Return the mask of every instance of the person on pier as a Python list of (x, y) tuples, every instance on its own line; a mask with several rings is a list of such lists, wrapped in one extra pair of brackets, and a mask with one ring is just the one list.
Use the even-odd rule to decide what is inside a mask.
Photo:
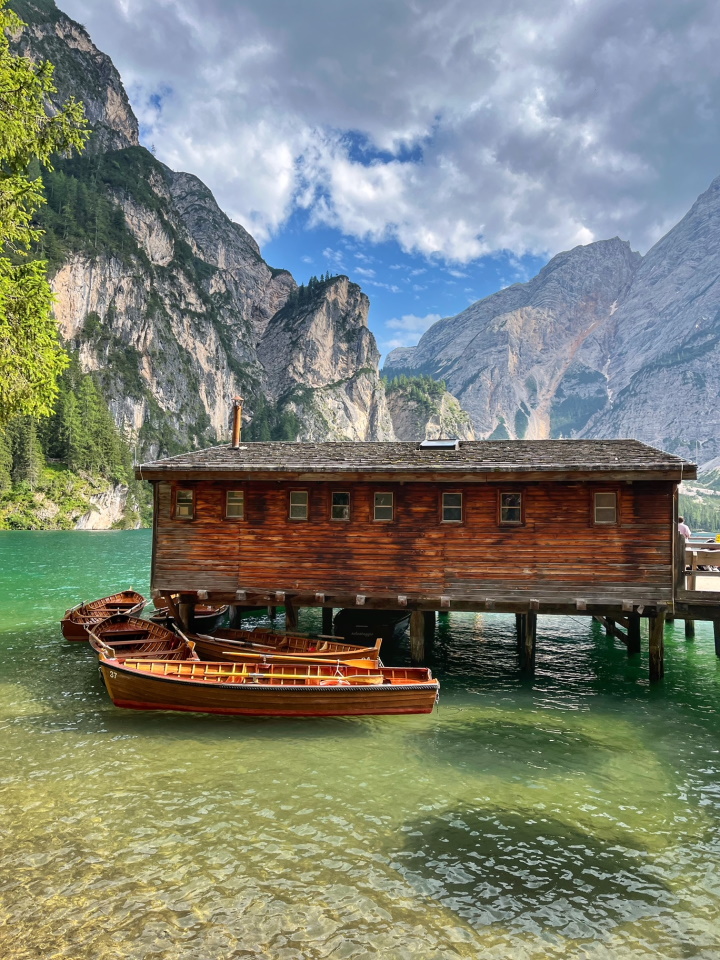
[(682, 534), (687, 542), (691, 536), (691, 532), (689, 527), (685, 524), (683, 516), (678, 516), (678, 532)]

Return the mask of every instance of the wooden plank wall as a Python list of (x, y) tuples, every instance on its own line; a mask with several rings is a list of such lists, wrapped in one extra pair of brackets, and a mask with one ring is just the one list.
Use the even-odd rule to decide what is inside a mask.
[[(564, 584), (571, 593), (575, 585), (613, 586), (621, 592), (626, 585), (660, 590), (669, 597), (672, 588), (673, 482), (636, 482), (632, 484), (573, 484), (553, 482), (524, 485), (512, 484), (356, 483), (258, 482), (245, 483), (197, 482), (195, 518), (192, 522), (173, 520), (171, 485), (160, 484), (155, 549), (154, 589), (227, 591), (241, 589), (441, 595), (470, 598), (488, 583), (526, 586)], [(498, 525), (498, 492), (523, 492), (525, 523), (515, 528)], [(618, 494), (619, 522), (616, 526), (593, 525), (593, 491), (614, 490)], [(440, 523), (441, 491), (463, 493), (463, 523)], [(393, 491), (396, 517), (391, 523), (372, 521), (373, 492)], [(225, 489), (245, 490), (245, 520), (223, 520)], [(351, 492), (351, 521), (330, 521), (330, 495), (333, 490)], [(309, 520), (299, 521), (288, 519), (289, 491), (302, 489), (309, 491)]]

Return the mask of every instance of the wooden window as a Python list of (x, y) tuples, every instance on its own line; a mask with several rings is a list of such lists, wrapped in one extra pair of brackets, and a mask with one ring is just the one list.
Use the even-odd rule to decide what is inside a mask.
[(462, 515), (462, 493), (442, 493), (442, 522), (461, 522), (463, 518)]
[(226, 494), (225, 515), (226, 519), (244, 519), (244, 491), (240, 490), (227, 490)]
[(175, 519), (193, 520), (194, 516), (194, 491), (191, 489), (177, 489), (175, 499)]
[(376, 492), (374, 495), (374, 520), (379, 521), (392, 521), (394, 512), (393, 505), (393, 493), (389, 492)]
[(516, 525), (522, 524), (523, 520), (522, 503), (522, 494), (518, 492), (505, 492), (500, 494), (500, 524)]
[(292, 519), (297, 519), (308, 520), (308, 491), (290, 491), (289, 516)]
[(606, 492), (596, 492), (594, 495), (594, 520), (595, 524), (617, 524), (617, 494), (614, 492)]
[(346, 492), (332, 492), (331, 517), (332, 520), (350, 520), (350, 494)]

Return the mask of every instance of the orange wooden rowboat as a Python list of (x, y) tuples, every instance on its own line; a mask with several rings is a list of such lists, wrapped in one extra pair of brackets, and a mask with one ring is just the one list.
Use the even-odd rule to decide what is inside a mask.
[(157, 660), (199, 660), (194, 650), (194, 644), (186, 638), (154, 622), (135, 617), (118, 614), (107, 618), (89, 628), (90, 644), (96, 652), (112, 658), (123, 659), (130, 657), (134, 659), (149, 658)]
[(351, 716), (431, 713), (440, 686), (427, 668), (356, 667), (346, 664), (241, 664), (218, 662), (110, 658), (101, 651), (99, 657), (100, 670), (113, 703), (119, 707), (147, 710), (153, 709), (254, 716)]
[(78, 605), (67, 611), (61, 623), (61, 628), (66, 641), (88, 641), (88, 628), (114, 614), (119, 613), (133, 614), (140, 613), (148, 602), (138, 591), (126, 590), (104, 598)]
[(381, 640), (377, 640), (373, 647), (346, 644), (329, 637), (311, 637), (295, 634), (277, 634), (262, 630), (216, 630), (212, 634), (192, 632), (187, 635), (194, 643), (201, 659), (210, 661), (225, 660), (231, 661), (244, 660), (271, 660), (275, 662), (296, 662), (302, 660), (310, 660), (320, 662), (330, 662), (354, 660), (368, 660), (378, 663)]

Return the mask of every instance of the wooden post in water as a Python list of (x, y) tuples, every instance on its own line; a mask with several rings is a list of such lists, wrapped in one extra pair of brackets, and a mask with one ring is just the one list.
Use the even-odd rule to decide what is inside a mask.
[(188, 632), (192, 631), (194, 626), (194, 615), (195, 603), (180, 602), (178, 605), (178, 613), (184, 630)]
[(516, 642), (518, 653), (521, 653), (523, 642), (524, 644), (525, 626), (525, 615), (521, 614), (515, 614), (516, 630)]
[(277, 610), (276, 606), (272, 605), (267, 607), (267, 612), (271, 622), (275, 622), (277, 615)]
[(691, 619), (685, 619), (685, 638), (692, 641), (695, 637), (695, 621)]
[(664, 637), (665, 611), (658, 611), (657, 616), (648, 618), (649, 622), (649, 675), (651, 681), (658, 681), (662, 679), (664, 675)]
[(286, 627), (286, 631), (290, 632), (292, 631), (296, 631), (298, 627), (298, 610), (294, 606), (291, 600), (286, 598), (284, 603), (285, 609)]
[(242, 629), (242, 620), (243, 608), (239, 605), (232, 605), (230, 608), (230, 614), (229, 625), (231, 629)]
[(520, 666), (522, 671), (529, 674), (534, 675), (535, 669), (536, 645), (537, 615), (533, 610), (527, 613), (522, 615), (523, 623), (523, 634), (520, 647)]
[(333, 607), (322, 607), (322, 634), (328, 636), (333, 634)]
[(425, 653), (427, 657), (432, 651), (434, 642), (436, 626), (436, 615), (434, 611), (424, 611), (423, 615), (424, 623), (424, 631)]
[(628, 636), (627, 653), (629, 657), (641, 653), (641, 619), (639, 614), (631, 613), (628, 618)]
[(606, 636), (611, 637), (615, 636), (613, 629), (615, 625), (615, 621), (609, 618), (606, 618), (605, 626), (605, 630)]
[(414, 664), (423, 664), (425, 657), (425, 621), (424, 612), (419, 610), (413, 610), (410, 617), (410, 642), (411, 662)]
[(715, 650), (716, 656), (720, 658), (720, 620), (714, 620), (713, 623), (714, 640)]

